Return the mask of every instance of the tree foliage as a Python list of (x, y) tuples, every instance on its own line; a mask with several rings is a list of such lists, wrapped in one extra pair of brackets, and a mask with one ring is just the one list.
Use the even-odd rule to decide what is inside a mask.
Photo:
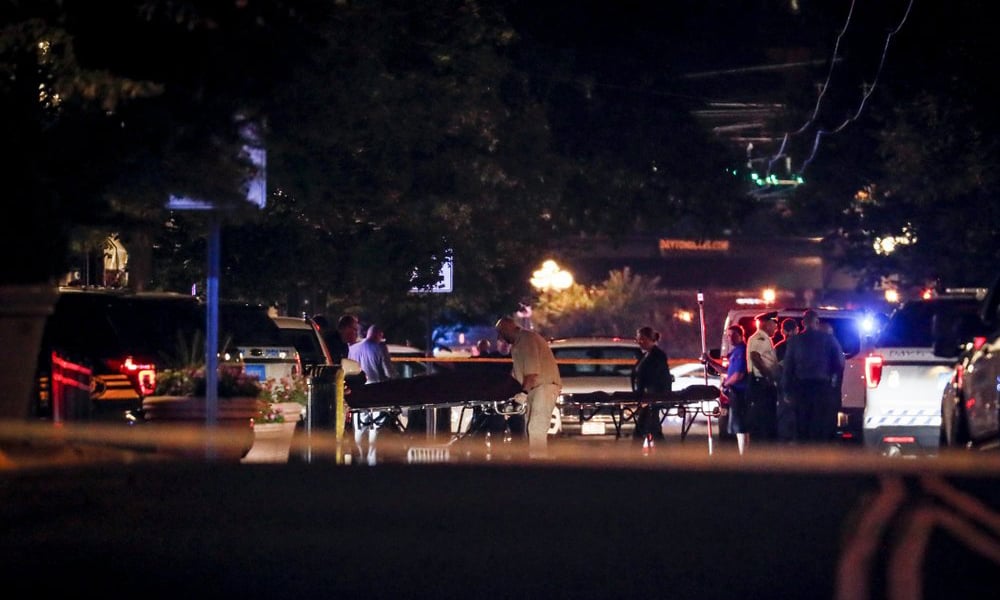
[[(794, 207), (801, 220), (813, 218), (814, 230), (824, 231), (842, 252), (843, 264), (855, 270), (867, 285), (888, 278), (903, 286), (921, 286), (932, 280), (956, 286), (986, 285), (993, 279), (1000, 254), (1000, 239), (997, 166), (1000, 159), (996, 140), (1000, 125), (993, 106), (995, 62), (992, 26), (981, 19), (979, 2), (960, 0), (939, 11), (934, 5), (916, 5), (887, 56), (888, 68), (863, 120), (823, 151), (831, 155), (821, 185)], [(886, 252), (885, 239), (896, 242), (893, 251)]]
[(163, 206), (170, 194), (210, 200), (233, 218), (243, 205), (249, 164), (243, 148), (247, 141), (244, 127), (260, 119), (260, 99), (272, 96), (270, 86), (280, 82), (283, 70), (269, 52), (274, 46), (288, 48), (304, 36), (291, 33), (311, 14), (309, 2), (246, 3), (133, 1), (98, 3), (75, 0), (40, 0), (36, 2), (6, 1), (0, 4), (0, 106), (5, 132), (20, 145), (2, 172), (10, 195), (28, 214), (26, 219), (6, 220), (1, 237), (5, 254), (29, 246), (33, 249), (4, 272), (8, 280), (47, 281), (67, 268), (67, 244), (79, 226), (138, 229), (164, 219)]
[(269, 110), (269, 169), (274, 188), (296, 202), (302, 222), (313, 228), (316, 247), (328, 266), (323, 282), (330, 297), (349, 296), (366, 305), (386, 296), (403, 298), (411, 287), (434, 283), (443, 260), (454, 259), (455, 301), (482, 311), (514, 306), (525, 291), (526, 281), (521, 275), (550, 240), (559, 214), (559, 171), (549, 151), (544, 113), (526, 92), (523, 77), (503, 54), (516, 37), (497, 10), (486, 3), (438, 0), (418, 5), (404, 1), (357, 2), (339, 7), (319, 46), (311, 50), (311, 59), (295, 73), (296, 83), (283, 89)]
[(660, 322), (664, 319), (657, 312), (656, 290), (659, 285), (659, 277), (646, 278), (631, 273), (630, 269), (610, 271), (607, 279), (599, 285), (591, 286), (573, 285), (568, 289), (555, 292), (542, 292), (533, 306), (532, 321), (539, 332), (548, 337), (565, 337), (598, 335), (621, 336), (631, 336), (640, 324)]
[[(208, 201), (223, 209), (223, 295), (259, 301), (286, 301), (297, 310), (363, 309), (401, 320), (429, 307), (458, 314), (507, 313), (529, 297), (528, 276), (548, 249), (581, 232), (616, 236), (636, 229), (655, 231), (690, 219), (701, 232), (720, 225), (734, 204), (733, 188), (719, 185), (723, 164), (682, 105), (647, 92), (646, 72), (626, 84), (642, 88), (645, 100), (631, 103), (612, 87), (545, 86), (545, 66), (524, 59), (521, 35), (507, 17), (510, 1), (437, 0), (416, 4), (403, 0), (237, 2), (142, 0), (97, 4), (80, 0), (4, 1), (0, 49), (4, 118), (24, 147), (10, 174), (14, 196), (33, 208), (29, 238), (50, 241), (46, 277), (65, 267), (65, 239), (82, 225), (119, 231), (137, 268), (130, 280), (139, 287), (185, 289), (204, 280), (206, 214), (168, 212), (163, 205), (170, 195)], [(257, 214), (246, 209), (244, 185), (252, 169), (245, 153), (247, 125), (255, 126), (267, 150), (269, 206)], [(429, 299), (409, 291), (433, 283), (444, 260), (454, 260), (455, 292)], [(609, 77), (609, 65), (569, 62), (556, 66), (567, 80)], [(12, 253), (26, 238), (11, 224), (10, 249)], [(49, 102), (37, 101), (41, 82), (48, 84)]]
[[(417, 6), (401, 1), (338, 3), (330, 21), (316, 28), (317, 37), (305, 60), (294, 62), (290, 79), (266, 108), (270, 203), (259, 222), (224, 232), (227, 261), (225, 288), (252, 298), (274, 288), (310, 301), (315, 310), (342, 310), (359, 305), (387, 320), (392, 305), (408, 315), (428, 303), (408, 292), (411, 287), (434, 282), (443, 259), (454, 260), (454, 291), (433, 301), (449, 314), (481, 316), (509, 312), (528, 297), (527, 277), (549, 248), (582, 231), (615, 235), (638, 228), (656, 230), (682, 215), (697, 215), (695, 222), (720, 223), (706, 208), (727, 198), (708, 180), (690, 172), (695, 161), (677, 162), (680, 152), (662, 153), (672, 135), (699, 139), (683, 108), (650, 101), (629, 112), (604, 113), (616, 98), (605, 95), (583, 107), (588, 129), (604, 131), (601, 137), (572, 144), (552, 139), (553, 123), (574, 113), (538, 93), (536, 76), (517, 59), (520, 37), (504, 16), (502, 3), (437, 0)], [(611, 144), (615, 131), (622, 128), (646, 134)]]

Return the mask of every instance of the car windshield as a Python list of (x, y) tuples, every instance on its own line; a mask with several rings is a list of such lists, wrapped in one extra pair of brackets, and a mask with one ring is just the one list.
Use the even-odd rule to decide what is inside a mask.
[(277, 346), (288, 345), (282, 343), (279, 327), (268, 315), (265, 307), (260, 306), (234, 303), (220, 303), (218, 327), (220, 344), (224, 347), (249, 346)]
[(840, 344), (843, 352), (849, 358), (854, 356), (860, 351), (861, 345), (861, 335), (859, 323), (855, 318), (820, 318), (821, 322), (827, 323), (831, 326), (834, 335)]
[[(599, 376), (606, 376), (610, 377), (630, 374), (633, 365), (641, 355), (641, 350), (637, 347), (565, 347), (561, 348), (553, 348), (553, 355), (558, 360), (575, 359), (579, 362), (559, 364), (560, 377)], [(617, 364), (613, 363), (603, 364), (587, 361), (602, 360), (613, 359), (629, 361), (627, 364)]]
[(884, 347), (932, 347), (934, 343), (934, 319), (951, 321), (960, 316), (974, 316), (979, 308), (979, 302), (972, 298), (943, 300), (924, 301), (907, 304), (896, 310), (881, 333), (878, 345)]
[(299, 353), (303, 364), (325, 364), (326, 360), (316, 334), (312, 329), (294, 328), (280, 328), (279, 333), (279, 346), (294, 346)]
[(52, 316), (48, 327), (49, 343), (70, 357), (84, 358), (89, 356), (116, 357), (125, 353), (167, 364), (181, 364), (190, 355), (192, 346), (203, 342), (204, 319), (196, 301), (190, 298), (118, 297), (103, 295), (64, 294), (60, 299), (60, 306)]

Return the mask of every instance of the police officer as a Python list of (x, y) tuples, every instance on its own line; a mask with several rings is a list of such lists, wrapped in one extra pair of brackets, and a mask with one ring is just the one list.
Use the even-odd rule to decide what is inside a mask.
[[(778, 441), (784, 443), (793, 443), (797, 437), (794, 407), (791, 399), (784, 389), (783, 385), (779, 385), (776, 416), (777, 436)], [(779, 363), (779, 367), (783, 369), (785, 355), (789, 340), (798, 333), (798, 324), (794, 318), (786, 318), (781, 323), (780, 328), (783, 335), (783, 340), (775, 344), (774, 349)]]
[(803, 441), (824, 443), (832, 440), (835, 434), (837, 413), (840, 401), (839, 386), (845, 363), (842, 349), (835, 336), (821, 328), (818, 313), (808, 308), (803, 314), (802, 323), (805, 330), (789, 339), (782, 369), (782, 386), (795, 407), (798, 438)]
[(757, 329), (747, 342), (747, 366), (749, 376), (747, 390), (750, 411), (749, 420), (750, 429), (753, 437), (759, 440), (772, 441), (776, 438), (777, 383), (780, 378), (779, 365), (771, 339), (778, 327), (776, 311), (758, 314), (755, 318), (757, 322)]

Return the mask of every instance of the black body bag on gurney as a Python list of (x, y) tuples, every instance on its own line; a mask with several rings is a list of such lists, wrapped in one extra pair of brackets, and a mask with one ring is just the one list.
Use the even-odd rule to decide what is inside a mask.
[(521, 390), (521, 385), (507, 373), (493, 373), (485, 372), (467, 373), (458, 372), (426, 375), (411, 378), (393, 379), (352, 388), (344, 400), (352, 410), (369, 409), (390, 409), (417, 408), (437, 406), (458, 406), (466, 404), (504, 403)]

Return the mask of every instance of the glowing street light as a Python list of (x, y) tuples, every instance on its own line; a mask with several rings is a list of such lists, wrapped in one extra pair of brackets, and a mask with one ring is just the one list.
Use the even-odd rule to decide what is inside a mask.
[(564, 270), (553, 260), (550, 259), (543, 262), (541, 268), (533, 272), (530, 282), (532, 286), (541, 291), (564, 290), (573, 285), (574, 281), (573, 275), (569, 272)]
[(768, 305), (773, 304), (776, 298), (776, 293), (775, 289), (771, 288), (765, 288), (762, 292), (762, 298), (765, 304)]

